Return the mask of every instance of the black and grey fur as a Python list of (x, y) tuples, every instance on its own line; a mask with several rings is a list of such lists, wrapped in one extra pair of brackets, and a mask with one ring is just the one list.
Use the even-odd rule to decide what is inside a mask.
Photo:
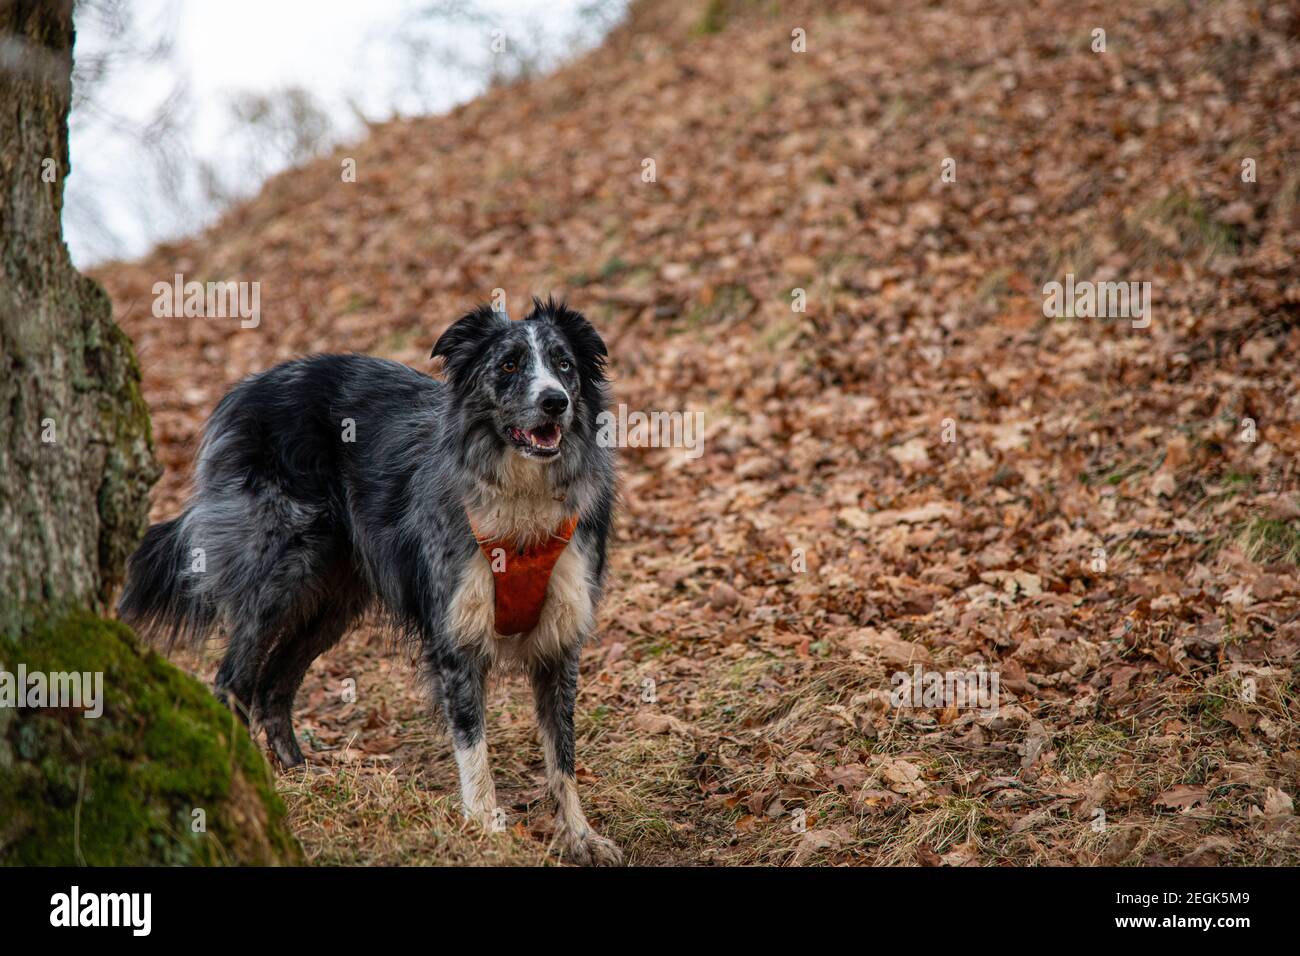
[[(207, 425), (197, 460), (194, 493), (180, 517), (152, 526), (132, 560), (119, 613), (140, 629), (168, 639), (200, 639), (222, 627), (230, 641), (216, 680), (218, 694), (262, 726), (277, 760), (290, 767), (304, 761), (291, 724), (293, 699), (312, 660), (335, 644), (364, 610), (377, 604), (414, 640), (446, 718), (455, 748), (466, 814), (499, 825), (485, 742), (485, 680), (494, 663), (511, 661), (531, 676), (562, 853), (581, 863), (618, 863), (618, 848), (591, 830), (578, 804), (574, 782), (574, 711), (579, 653), (604, 581), (615, 491), (614, 451), (597, 443), (597, 416), (606, 408), (605, 344), (582, 315), (552, 300), (538, 301), (522, 322), (480, 306), (445, 330), (432, 352), (445, 363), (445, 384), (395, 362), (356, 355), (325, 355), (292, 361), (245, 379), (221, 400)], [(491, 628), (491, 572), (474, 538), (467, 512), (481, 533), (526, 540), (547, 536), (568, 514), (579, 514), (577, 529), (552, 578), (542, 622), (530, 634), (501, 638)]]

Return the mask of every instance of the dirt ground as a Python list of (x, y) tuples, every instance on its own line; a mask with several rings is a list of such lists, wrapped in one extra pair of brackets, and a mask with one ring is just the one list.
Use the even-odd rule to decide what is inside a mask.
[[(495, 91), (447, 116), (390, 123), (323, 160), (282, 175), (204, 234), (98, 271), (139, 351), (164, 476), (156, 491), (155, 520), (179, 512), (201, 424), (226, 388), (246, 374), (308, 351), (367, 351), (434, 372), (428, 349), (450, 320), (500, 287), (516, 317), (534, 293), (564, 295), (595, 322), (609, 343), (615, 400), (631, 409), (705, 412), (704, 454), (664, 448), (623, 450), (620, 519), (598, 637), (585, 651), (578, 714), (579, 783), (593, 821), (638, 864), (1298, 864), (1300, 580), (1300, 319), (1300, 9), (1270, 2), (888, 2), (807, 4), (644, 0), (602, 48), (553, 75)], [(520, 680), (500, 680), (491, 692), (489, 745), (509, 829), (485, 835), (460, 824), (449, 744), (403, 654), (373, 625), (355, 633), (310, 672), (295, 711), (310, 768), (279, 779), (307, 855), (318, 864), (535, 863), (553, 861), (529, 692)], [(262, 321), (154, 318), (151, 287), (174, 276), (260, 281)], [(1148, 319), (1044, 316), (1044, 283), (1074, 280), (1151, 282)], [(1000, 679), (995, 707), (893, 706), (893, 677), (918, 665), (926, 672), (989, 671)], [(219, 646), (187, 662), (210, 675)], [(341, 181), (343, 159), (356, 159), (357, 182)]]

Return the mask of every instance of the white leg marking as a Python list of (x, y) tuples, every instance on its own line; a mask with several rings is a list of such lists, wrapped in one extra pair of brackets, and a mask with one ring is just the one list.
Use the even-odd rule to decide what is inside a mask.
[(495, 788), (489, 764), (486, 737), (467, 748), (455, 748), (455, 756), (458, 767), (464, 817), (473, 819), (490, 828), (494, 827), (497, 807)]
[(548, 733), (542, 733), (547, 775), (547, 787), (556, 805), (556, 840), (565, 861), (586, 866), (617, 866), (623, 863), (622, 852), (614, 842), (600, 835), (592, 829), (581, 806), (574, 776), (559, 771), (554, 742)]

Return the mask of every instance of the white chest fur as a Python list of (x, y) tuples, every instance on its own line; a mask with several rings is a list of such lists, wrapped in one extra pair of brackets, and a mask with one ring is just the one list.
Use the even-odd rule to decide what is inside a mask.
[[(539, 657), (554, 657), (587, 633), (592, 626), (591, 563), (575, 536), (560, 555), (552, 571), (538, 624), (526, 635), (500, 636), (495, 629), (495, 580), (487, 557), (477, 549), (464, 569), (450, 606), (449, 625), (456, 644), (486, 656), (494, 665), (520, 665)], [(505, 482), (486, 492), (468, 511), (480, 536), (509, 538), (526, 544), (543, 540), (569, 516), (565, 502), (556, 500), (545, 479), (543, 466), (510, 456), (505, 466)]]
[(573, 540), (565, 549), (554, 566), (538, 625), (525, 635), (501, 636), (495, 630), (495, 581), (487, 557), (477, 551), (464, 570), (452, 600), (449, 621), (457, 645), (484, 655), (495, 665), (523, 664), (538, 657), (554, 657), (581, 638), (591, 627), (592, 617), (589, 562), (577, 542)]

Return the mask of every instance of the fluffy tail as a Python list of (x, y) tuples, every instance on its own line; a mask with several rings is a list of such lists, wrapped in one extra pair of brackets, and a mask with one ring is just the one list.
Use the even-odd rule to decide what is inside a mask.
[(196, 575), (191, 572), (191, 560), (188, 550), (184, 516), (150, 526), (138, 550), (129, 559), (127, 583), (117, 608), (120, 617), (143, 634), (171, 645), (179, 641), (200, 640), (206, 636), (215, 619), (214, 608), (195, 589)]

